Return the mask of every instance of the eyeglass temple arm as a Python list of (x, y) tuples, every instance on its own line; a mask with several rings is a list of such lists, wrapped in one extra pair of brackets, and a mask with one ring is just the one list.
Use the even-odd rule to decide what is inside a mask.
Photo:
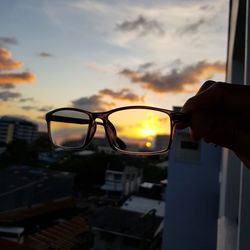
[[(81, 124), (89, 124), (89, 119), (75, 118), (52, 115), (53, 116), (50, 116), (48, 120), (52, 121), (56, 121), (68, 123)], [(124, 150), (127, 147), (125, 143), (118, 137), (115, 129), (113, 125), (109, 127), (112, 129), (113, 133), (114, 134), (116, 138), (115, 139), (119, 147)], [(96, 124), (104, 126), (105, 125), (101, 122), (98, 122), (97, 120)]]
[(191, 118), (188, 114), (187, 114), (180, 112), (175, 112), (171, 113), (171, 114), (174, 124), (181, 123), (188, 124), (189, 126)]

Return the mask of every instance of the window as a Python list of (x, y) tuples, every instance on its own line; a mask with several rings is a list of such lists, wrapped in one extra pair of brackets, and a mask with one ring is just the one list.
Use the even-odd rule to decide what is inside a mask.
[(186, 149), (194, 150), (198, 150), (199, 148), (199, 143), (190, 141), (181, 141), (181, 148)]
[(120, 181), (122, 179), (122, 175), (120, 174), (114, 174), (114, 180), (116, 181)]
[(189, 134), (184, 132), (180, 132), (176, 134), (175, 141), (175, 159), (177, 162), (194, 163), (198, 163), (200, 160), (200, 156), (201, 152), (200, 148), (200, 142), (195, 142), (191, 140)]

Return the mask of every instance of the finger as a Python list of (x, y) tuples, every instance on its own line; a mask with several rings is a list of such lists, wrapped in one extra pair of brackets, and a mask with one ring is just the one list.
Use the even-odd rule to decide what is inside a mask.
[(184, 129), (188, 127), (189, 125), (190, 127), (190, 123), (182, 122), (180, 122), (175, 125), (175, 129)]
[[(203, 88), (203, 89), (199, 91), (196, 95), (189, 99), (184, 105), (182, 111), (185, 113), (190, 113), (194, 112), (198, 110), (207, 109), (211, 109), (215, 106), (221, 106), (220, 102), (221, 102), (223, 94), (223, 90), (222, 89), (221, 84), (215, 83), (213, 84), (206, 84)], [(210, 85), (209, 87), (207, 86)]]
[(250, 134), (249, 136), (250, 119), (246, 119), (244, 123), (238, 122), (243, 118), (238, 115), (227, 114), (221, 113), (213, 114), (205, 113), (197, 113), (192, 117), (191, 128), (191, 135), (193, 139), (198, 140), (202, 138), (207, 142), (211, 142), (218, 145), (228, 148), (242, 154), (249, 155), (250, 145)]
[(241, 85), (235, 84), (231, 84), (220, 82), (216, 82), (209, 87), (199, 93), (195, 96), (191, 98), (184, 104), (183, 109), (183, 113), (190, 113), (194, 112), (198, 110), (211, 110), (220, 108), (234, 112), (238, 112), (244, 110), (250, 110), (250, 86)]
[(190, 133), (193, 140), (199, 140), (203, 138), (208, 136), (210, 132), (212, 126), (213, 120), (213, 116), (206, 112), (197, 112), (193, 114), (192, 113), (192, 117), (190, 125)]
[(215, 84), (216, 84), (216, 82), (211, 80), (207, 80), (209, 81), (203, 82), (205, 83), (201, 86), (196, 95), (197, 95), (206, 90)]
[[(197, 95), (206, 90), (215, 84), (217, 82), (210, 80), (207, 81), (203, 84), (199, 90), (196, 95)], [(191, 123), (186, 123), (182, 122), (177, 124), (176, 124), (175, 128), (178, 129), (182, 129), (187, 128), (190, 124)]]

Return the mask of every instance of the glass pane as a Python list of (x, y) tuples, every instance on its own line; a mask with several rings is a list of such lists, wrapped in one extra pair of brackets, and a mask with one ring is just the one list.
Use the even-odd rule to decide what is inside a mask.
[(115, 127), (117, 133), (117, 137), (121, 140), (126, 144), (126, 148), (124, 150), (128, 151), (137, 152), (148, 152), (161, 151), (167, 149), (170, 141), (171, 123), (169, 115), (165, 113), (149, 109), (140, 109), (128, 109), (115, 112), (109, 115), (109, 119)]
[(61, 110), (53, 113), (50, 125), (51, 131), (51, 136), (52, 140), (55, 145), (62, 146), (68, 148), (75, 148), (83, 146), (85, 142), (85, 140), (89, 126), (90, 119), (88, 114), (82, 112), (71, 110)]

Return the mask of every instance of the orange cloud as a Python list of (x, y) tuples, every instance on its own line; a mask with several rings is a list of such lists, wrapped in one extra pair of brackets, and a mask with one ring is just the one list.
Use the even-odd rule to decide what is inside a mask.
[(22, 63), (18, 61), (13, 61), (15, 60), (11, 59), (12, 55), (11, 52), (3, 48), (0, 48), (0, 70), (11, 70), (20, 68), (22, 65)]
[[(16, 61), (12, 59), (12, 55), (10, 51), (4, 48), (0, 48), (0, 85), (5, 86), (9, 86), (13, 87), (15, 84), (26, 83), (30, 83), (35, 80), (35, 75), (31, 72), (23, 72), (19, 73), (13, 72), (13, 70), (18, 69), (22, 66), (22, 62)], [(3, 72), (7, 70), (9, 72)]]
[(0, 84), (5, 84), (10, 83), (10, 82), (14, 84), (25, 83), (30, 83), (35, 80), (35, 75), (33, 73), (29, 72), (25, 72), (21, 73), (10, 73), (0, 74)]
[(196, 84), (200, 83), (204, 79), (211, 78), (215, 74), (221, 73), (225, 73), (225, 63), (219, 62), (209, 63), (205, 61), (200, 61), (198, 63), (184, 67), (181, 71), (176, 68), (172, 69), (170, 73), (164, 74), (158, 71), (144, 72), (139, 70), (123, 69), (120, 74), (130, 79), (131, 82), (140, 84), (141, 86), (154, 92), (160, 93), (165, 92), (182, 92)]

